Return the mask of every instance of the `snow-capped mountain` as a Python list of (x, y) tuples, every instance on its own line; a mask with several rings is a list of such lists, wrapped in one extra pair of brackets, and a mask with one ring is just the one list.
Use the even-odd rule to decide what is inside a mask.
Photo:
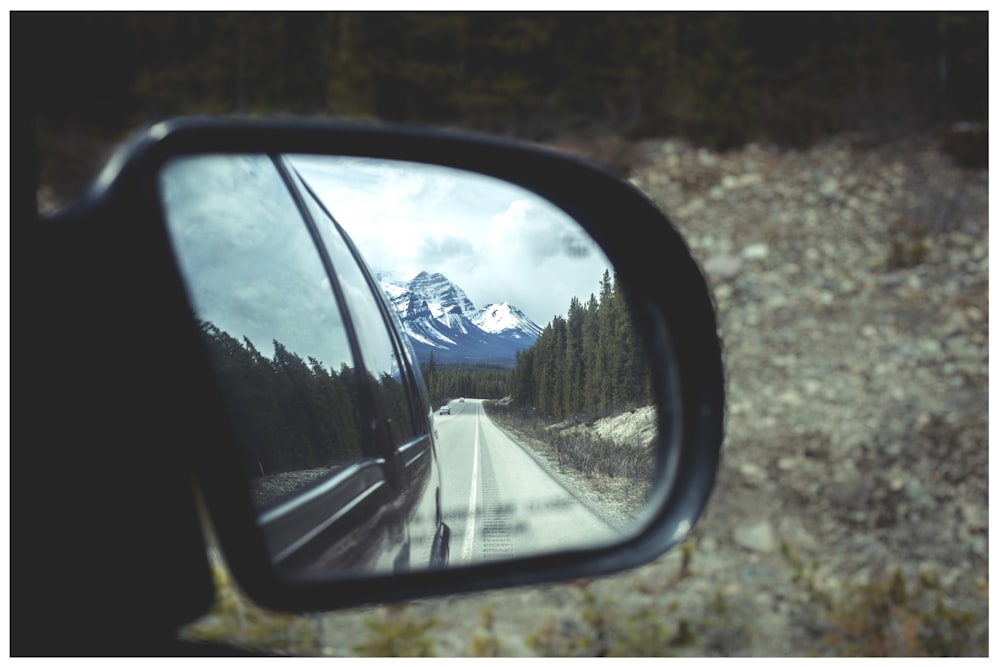
[(532, 341), (540, 335), (542, 329), (527, 317), (522, 311), (506, 302), (498, 304), (491, 304), (479, 310), (472, 319), (472, 323), (488, 333), (502, 334), (507, 333), (516, 338), (527, 335)]
[(435, 362), (503, 365), (510, 366), (514, 365), (516, 351), (530, 347), (541, 332), (540, 328), (518, 309), (508, 303), (492, 304), (477, 309), (462, 289), (439, 273), (422, 272), (410, 280), (402, 280), (399, 276), (386, 272), (377, 272), (376, 276), (398, 315), (420, 361), (427, 362), (433, 352)]

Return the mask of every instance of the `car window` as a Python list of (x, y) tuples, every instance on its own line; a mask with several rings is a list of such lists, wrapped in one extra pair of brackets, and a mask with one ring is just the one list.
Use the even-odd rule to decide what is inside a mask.
[(364, 457), (357, 396), (355, 366), (344, 321), (319, 254), (305, 221), (273, 161), (266, 155), (198, 156), (172, 160), (161, 172), (161, 190), (168, 228), (210, 360), (233, 423), (256, 505), (263, 508)]
[(422, 434), (418, 426), (422, 421), (416, 420), (409, 399), (414, 383), (400, 357), (399, 341), (392, 336), (391, 327), (387, 326), (388, 309), (382, 303), (385, 299), (374, 290), (335, 222), (310, 192), (303, 186), (305, 202), (316, 222), (321, 239), (326, 247), (351, 314), (352, 322), (357, 332), (361, 355), (393, 445), (399, 446)]

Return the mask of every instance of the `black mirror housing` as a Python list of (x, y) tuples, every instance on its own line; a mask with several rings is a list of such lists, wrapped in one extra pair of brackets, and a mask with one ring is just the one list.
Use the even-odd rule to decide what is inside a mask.
[[(94, 476), (120, 465), (95, 501), (81, 498), (80, 515), (95, 512), (107, 544), (126, 544), (113, 526), (144, 523), (148, 507), (159, 508), (129, 556), (137, 569), (154, 557), (158, 568), (169, 567), (162, 554), (172, 554), (179, 568), (163, 575), (163, 595), (188, 588), (201, 591), (170, 611), (178, 624), (206, 606), (204, 544), (189, 534), (197, 528), (190, 484), (195, 480), (227, 561), (241, 587), (260, 605), (288, 611), (311, 611), (600, 575), (647, 563), (685, 539), (707, 503), (719, 464), (724, 422), (724, 372), (713, 304), (705, 279), (676, 229), (648, 199), (616, 176), (576, 159), (528, 145), (438, 130), (291, 120), (260, 121), (198, 118), (159, 123), (133, 138), (113, 159), (83, 203), (44, 225), (30, 278), (51, 307), (32, 305), (39, 331), (31, 347), (43, 370), (72, 374), (63, 386), (68, 421), (50, 422), (15, 451), (15, 467), (42, 464), (45, 442), (69, 451), (67, 441), (79, 432), (89, 444), (86, 455), (77, 449), (55, 458)], [(163, 218), (156, 178), (167, 161), (181, 156), (249, 153), (353, 156), (439, 165), (493, 177), (535, 193), (576, 219), (614, 264), (648, 357), (662, 443), (648, 504), (638, 529), (612, 544), (529, 556), (509, 561), (323, 581), (290, 579), (274, 567), (235, 460), (234, 430), (204, 352)], [(78, 354), (60, 362), (51, 355), (67, 329), (77, 331)], [(58, 515), (60, 505), (36, 490), (17, 501), (39, 503), (45, 517)], [(95, 551), (85, 561), (109, 578), (118, 578), (105, 556)], [(85, 495), (90, 486), (65, 470), (56, 477), (74, 492)], [(43, 416), (44, 395), (32, 393), (24, 399), (34, 416)], [(87, 392), (97, 374), (111, 387), (104, 395)], [(40, 544), (54, 550), (58, 541), (46, 536)], [(59, 575), (64, 584), (76, 581), (76, 575)], [(27, 482), (15, 471), (15, 483), (23, 489)], [(77, 527), (73, 538), (84, 541), (86, 532)], [(153, 490), (171, 501), (159, 506)], [(125, 593), (116, 603), (133, 604)]]

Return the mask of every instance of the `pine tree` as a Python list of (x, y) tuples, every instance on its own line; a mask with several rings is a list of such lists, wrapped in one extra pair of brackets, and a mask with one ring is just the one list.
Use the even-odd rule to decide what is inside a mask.
[(575, 416), (598, 417), (648, 404), (651, 396), (651, 379), (639, 339), (633, 326), (623, 290), (619, 288), (617, 278), (606, 271), (600, 283), (600, 300), (592, 293), (585, 307), (575, 297), (571, 299), (566, 319), (557, 315), (543, 330), (531, 348), (518, 353), (510, 382), (512, 396), (518, 404), (533, 406), (546, 416), (563, 419)]

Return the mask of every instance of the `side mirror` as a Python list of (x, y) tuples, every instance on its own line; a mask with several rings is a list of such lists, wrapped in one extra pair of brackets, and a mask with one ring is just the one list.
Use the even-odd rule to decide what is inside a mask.
[[(722, 443), (724, 398), (721, 355), (710, 291), (683, 241), (662, 213), (628, 183), (575, 159), (512, 143), (435, 131), (301, 122), (182, 120), (154, 126), (129, 146), (103, 176), (104, 199), (129, 207), (176, 261), (170, 277), (189, 307), (179, 325), (201, 340), (201, 353), (189, 362), (206, 398), (190, 460), (223, 551), (240, 585), (260, 604), (297, 612), (598, 575), (649, 562), (684, 539), (701, 513), (712, 489)], [(613, 430), (631, 420), (646, 429), (626, 437)]]

